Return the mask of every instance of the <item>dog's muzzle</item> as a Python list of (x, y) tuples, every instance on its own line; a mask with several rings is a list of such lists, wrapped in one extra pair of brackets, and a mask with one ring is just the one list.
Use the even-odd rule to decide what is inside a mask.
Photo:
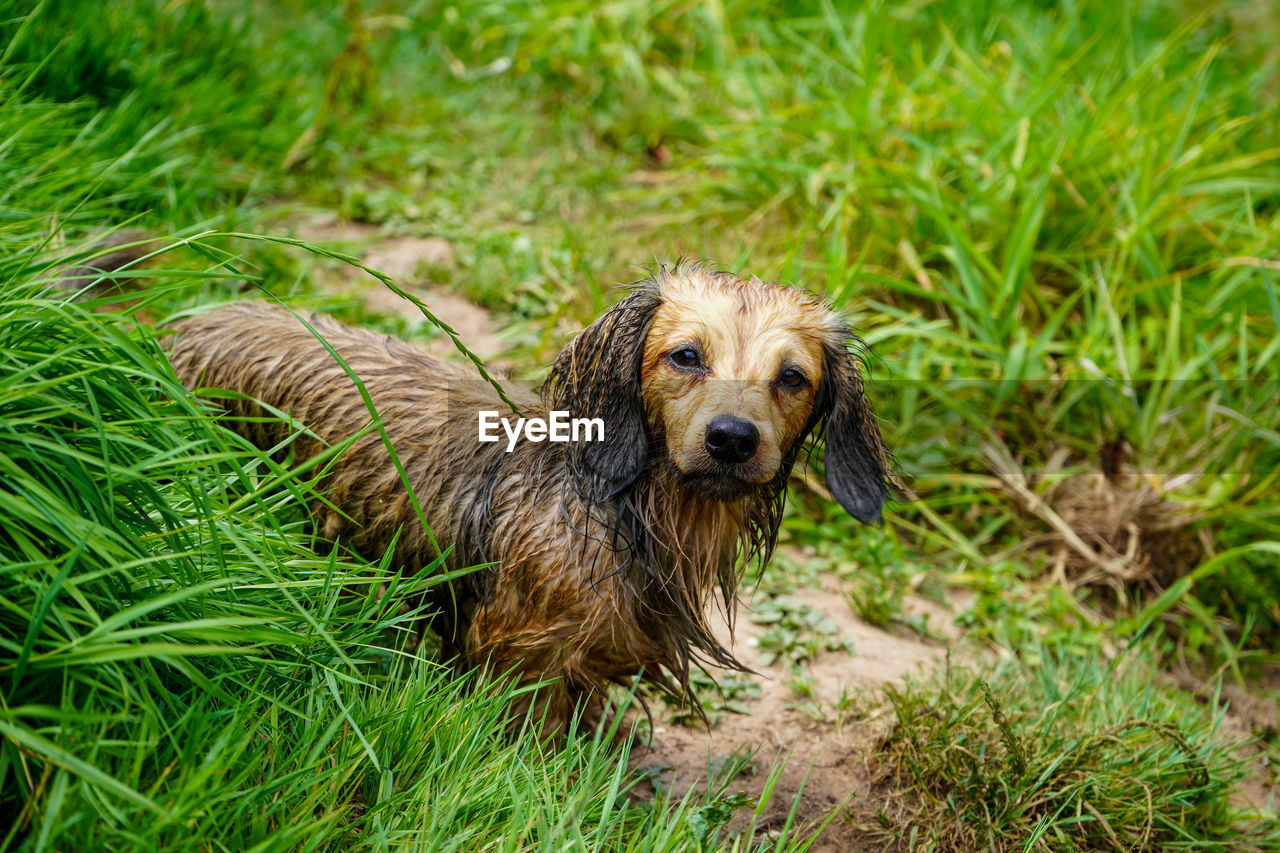
[(750, 422), (736, 417), (722, 415), (714, 418), (707, 426), (704, 438), (704, 447), (712, 459), (722, 463), (737, 464), (746, 462), (753, 457), (760, 443), (760, 434), (756, 426)]

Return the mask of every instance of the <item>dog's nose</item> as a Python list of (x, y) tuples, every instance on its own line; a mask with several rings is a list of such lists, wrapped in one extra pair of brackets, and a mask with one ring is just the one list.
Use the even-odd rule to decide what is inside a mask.
[(759, 432), (756, 426), (748, 421), (734, 417), (721, 415), (714, 418), (708, 425), (704, 440), (704, 446), (711, 457), (719, 462), (736, 463), (745, 462), (753, 456), (759, 444)]

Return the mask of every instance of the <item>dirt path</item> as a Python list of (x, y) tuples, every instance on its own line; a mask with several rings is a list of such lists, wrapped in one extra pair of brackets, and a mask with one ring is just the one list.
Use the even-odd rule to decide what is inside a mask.
[[(677, 795), (706, 782), (709, 767), (717, 771), (736, 750), (758, 749), (751, 771), (735, 780), (728, 789), (759, 796), (776, 761), (786, 758), (786, 764), (767, 809), (758, 821), (756, 828), (775, 833), (784, 825), (796, 797), (800, 797), (796, 820), (801, 827), (819, 823), (834, 809), (866, 799), (874, 782), (868, 761), (889, 724), (879, 688), (931, 672), (945, 661), (945, 646), (881, 630), (854, 617), (847, 600), (848, 586), (829, 573), (820, 576), (821, 589), (801, 589), (789, 596), (834, 623), (833, 644), (846, 642), (853, 650), (824, 651), (802, 665), (801, 695), (791, 686), (793, 675), (781, 661), (759, 667), (758, 646), (768, 627), (751, 621), (753, 610), (760, 610), (761, 601), (746, 600), (738, 616), (734, 650), (739, 659), (755, 668), (760, 697), (739, 700), (746, 713), (721, 713), (709, 729), (698, 724), (682, 725), (655, 717), (652, 744), (636, 751), (632, 763)], [(849, 823), (836, 819), (812, 849), (829, 853), (845, 850), (860, 835)], [(720, 640), (730, 643), (727, 627), (722, 627)], [(730, 674), (715, 671), (718, 682)], [(736, 823), (743, 824), (750, 815), (740, 815)], [(936, 610), (937, 605), (918, 603)]]
[[(339, 220), (333, 213), (310, 211), (288, 222), (288, 229), (301, 239), (338, 248), (360, 258), (364, 264), (390, 277), (397, 285), (421, 299), (439, 319), (453, 328), (469, 349), (487, 361), (506, 352), (510, 348), (500, 335), (501, 327), (484, 309), (430, 281), (424, 271), (449, 266), (454, 262), (453, 247), (442, 237), (386, 237), (378, 227)], [(325, 283), (336, 294), (362, 301), (370, 311), (398, 315), (412, 322), (423, 322), (423, 315), (414, 304), (402, 298), (371, 276), (347, 267), (340, 275)], [(422, 345), (432, 354), (446, 358), (458, 357), (459, 353), (448, 336), (440, 335)]]

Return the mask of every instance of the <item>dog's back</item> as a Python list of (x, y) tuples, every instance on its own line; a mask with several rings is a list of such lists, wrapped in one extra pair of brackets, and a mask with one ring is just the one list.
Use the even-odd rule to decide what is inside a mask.
[[(344, 325), (325, 315), (297, 315), (277, 305), (241, 301), (175, 324), (165, 343), (178, 378), (191, 387), (230, 389), (275, 409), (310, 428), (319, 440), (330, 444), (349, 437), (370, 421), (371, 415), (351, 376), (325, 345), (326, 341), (363, 383), (379, 412), (386, 403), (402, 418), (406, 409), (415, 408), (424, 428), (440, 427), (445, 418), (444, 406), (450, 382), (476, 378), (459, 367), (430, 356), (398, 340)], [(265, 412), (250, 400), (230, 399), (225, 403), (239, 430), (261, 447), (271, 447), (285, 439), (291, 429), (276, 418), (257, 422), (238, 419), (261, 419)], [(314, 439), (302, 437), (308, 455), (315, 450), (305, 443)], [(404, 401), (417, 401), (421, 406), (403, 406)]]
[[(336, 461), (324, 485), (326, 495), (341, 512), (319, 507), (324, 537), (344, 542), (370, 560), (382, 559), (387, 544), (398, 536), (396, 561), (414, 571), (453, 545), (459, 566), (485, 562), (467, 522), (488, 512), (476, 487), (476, 475), (501, 448), (476, 442), (476, 426), (450, 413), (490, 409), (510, 413), (496, 392), (472, 370), (434, 358), (403, 342), (366, 330), (349, 327), (323, 315), (298, 316), (279, 306), (255, 302), (237, 303), (176, 323), (165, 343), (178, 378), (189, 387), (227, 389), (236, 394), (221, 401), (231, 426), (262, 449), (288, 449), (299, 462), (365, 431)], [(386, 449), (387, 440), (393, 447), (429, 524), (405, 523), (416, 516), (400, 474)], [(538, 410), (538, 397), (513, 386), (503, 389), (523, 411)], [(383, 432), (374, 427), (365, 393), (379, 415)]]

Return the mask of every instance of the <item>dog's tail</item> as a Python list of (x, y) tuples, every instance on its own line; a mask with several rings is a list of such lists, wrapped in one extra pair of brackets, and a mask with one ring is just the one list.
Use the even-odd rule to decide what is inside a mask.
[(75, 300), (88, 299), (122, 294), (128, 287), (129, 280), (135, 276), (119, 275), (133, 268), (154, 249), (155, 234), (141, 229), (120, 229), (112, 232), (89, 244), (88, 248), (74, 253), (76, 260), (55, 269), (49, 277), (49, 282), (55, 290), (63, 291), (67, 298)]

